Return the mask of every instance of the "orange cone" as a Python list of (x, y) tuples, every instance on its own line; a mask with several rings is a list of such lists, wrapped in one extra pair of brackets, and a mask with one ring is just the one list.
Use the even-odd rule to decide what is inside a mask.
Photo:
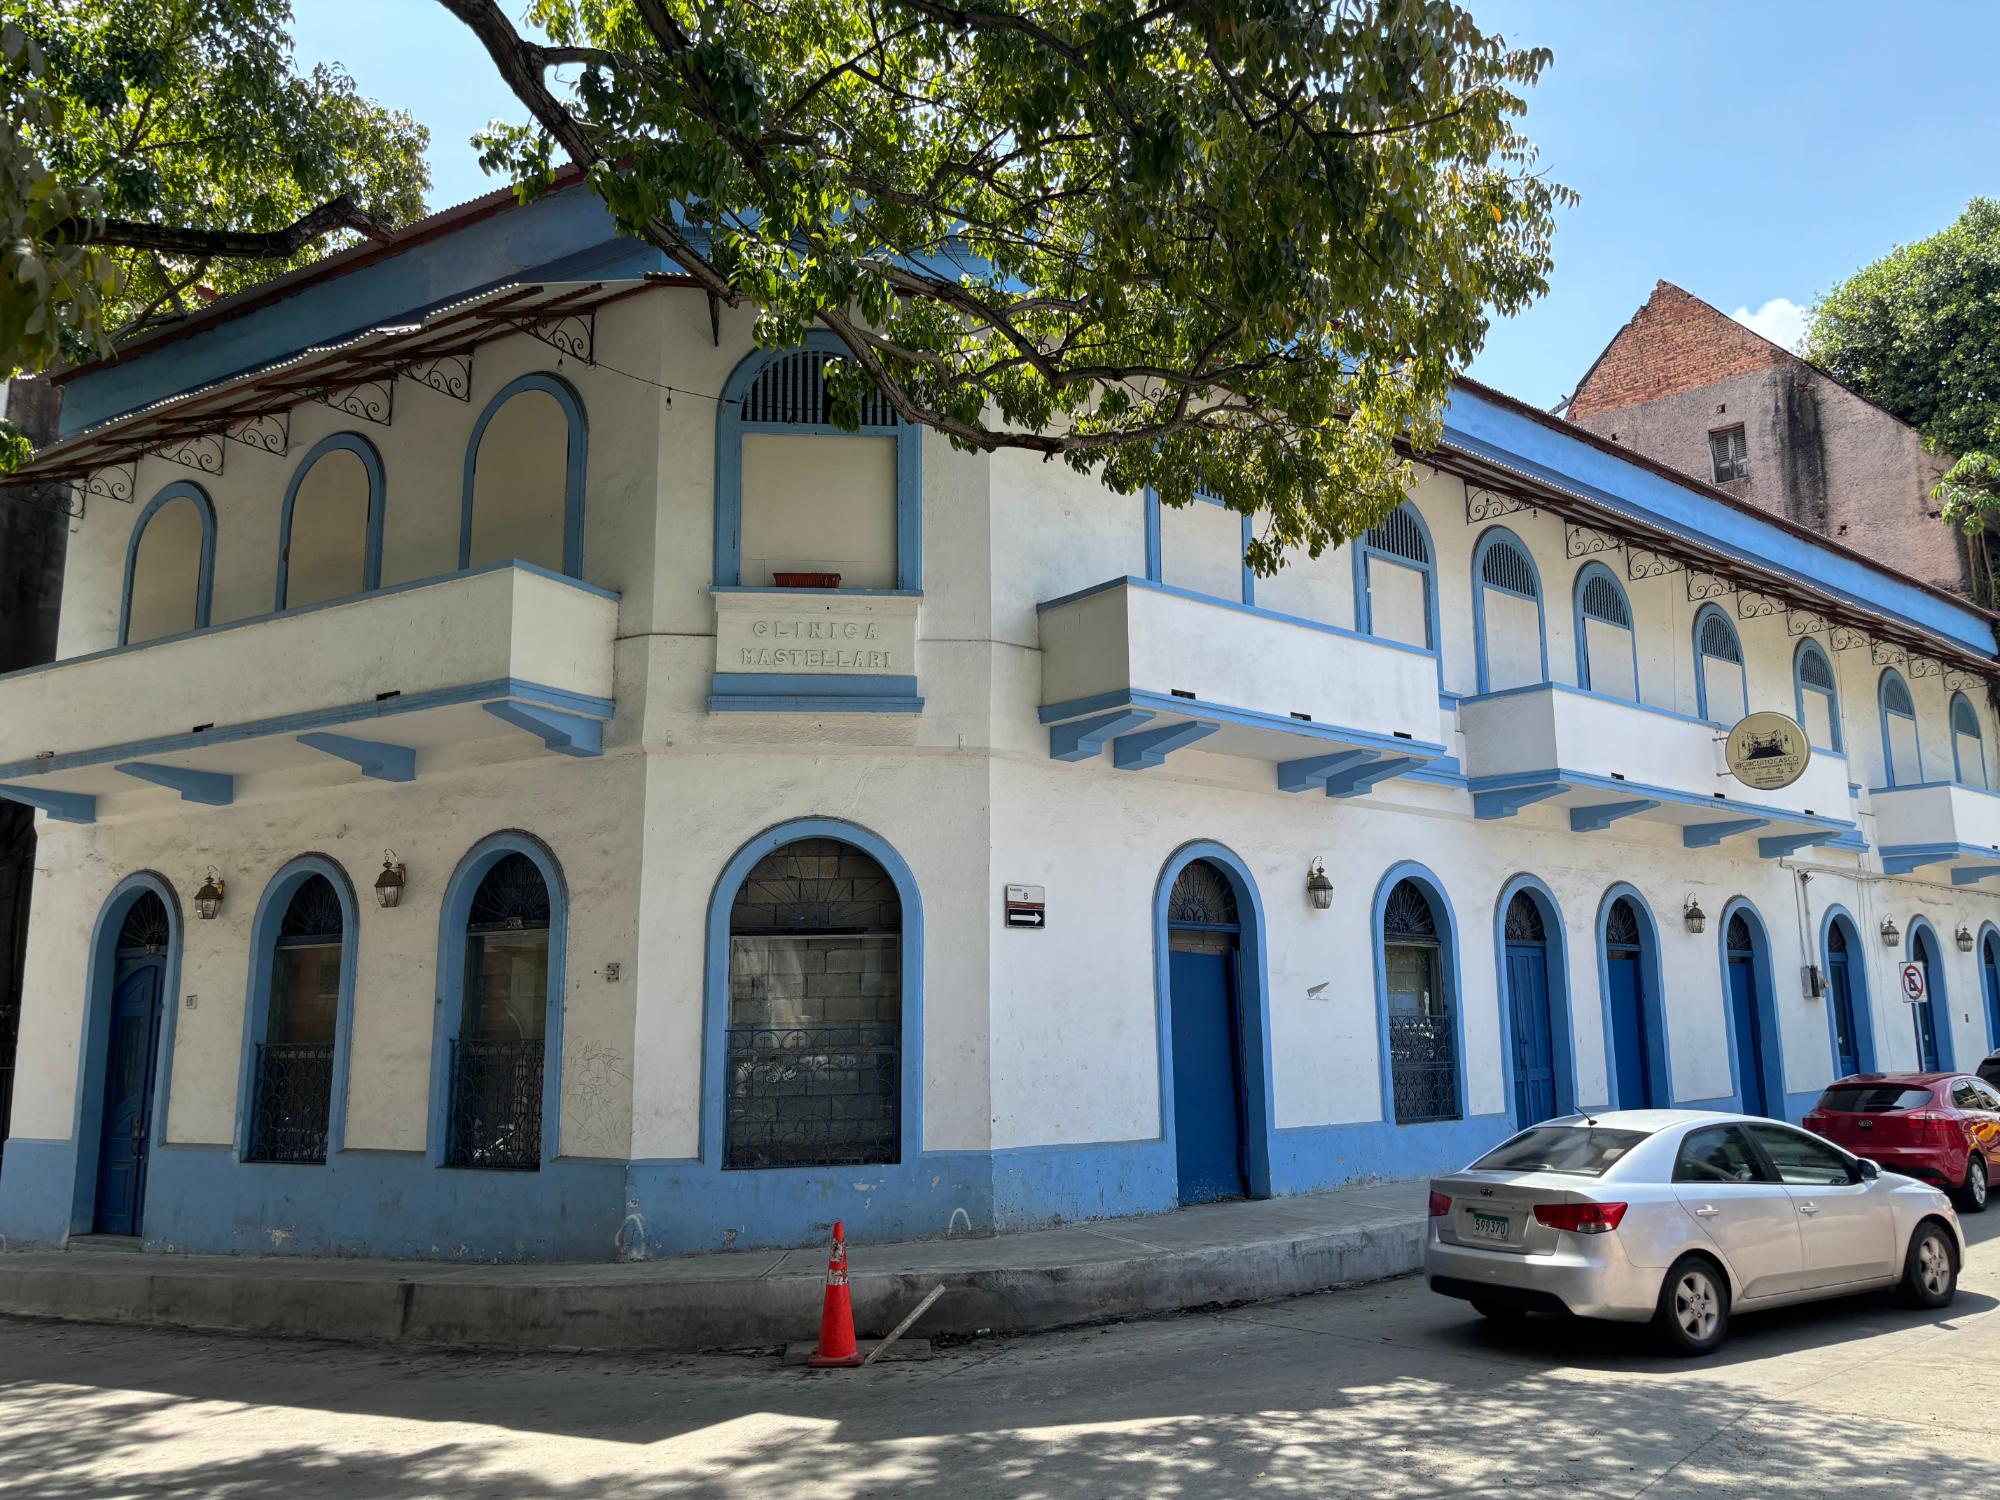
[(823, 1368), (856, 1367), (863, 1363), (864, 1357), (857, 1349), (852, 1313), (843, 1224), (837, 1220), (834, 1226), (817, 1352), (806, 1361), (810, 1367)]

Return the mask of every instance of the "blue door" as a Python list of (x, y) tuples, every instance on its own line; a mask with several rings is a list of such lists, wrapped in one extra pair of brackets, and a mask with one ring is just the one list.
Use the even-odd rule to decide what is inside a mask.
[(156, 956), (121, 960), (114, 981), (107, 1053), (93, 1228), (98, 1234), (135, 1235), (140, 1234), (161, 1011), (163, 961)]
[(1607, 970), (1612, 1018), (1612, 1037), (1617, 1093), (1615, 1103), (1622, 1108), (1648, 1108), (1660, 1105), (1651, 1088), (1651, 1070), (1648, 1064), (1643, 988), (1638, 951), (1607, 950)]
[(1736, 1039), (1743, 1113), (1759, 1115), (1769, 1113), (1758, 1005), (1757, 987), (1753, 955), (1746, 951), (1732, 951), (1728, 958), (1731, 1016)]
[(1236, 951), (1171, 951), (1169, 964), (1174, 1111), (1179, 1202), (1189, 1204), (1246, 1196), (1242, 1155), (1240, 1047), (1236, 1000)]
[(1925, 968), (1926, 980), (1926, 1000), (1911, 1006), (1916, 1035), (1919, 1070), (1936, 1071), (1941, 1067), (1941, 1055), (1935, 1017), (1939, 970), (1933, 959), (1930, 944), (1925, 933), (1919, 930), (1912, 938), (1912, 957)]
[(1553, 1030), (1548, 981), (1547, 951), (1545, 944), (1509, 943), (1506, 951), (1508, 993), (1512, 1010), (1515, 1077), (1515, 1125), (1522, 1130), (1557, 1115)]
[[(1858, 1037), (1845, 941), (1837, 925), (1830, 931), (1827, 970), (1827, 988), (1835, 1034), (1837, 1075), (1844, 1077), (1861, 1071)], [(1837, 937), (1841, 946), (1833, 946)]]
[(1994, 937), (1988, 936), (1982, 946), (1984, 989), (1988, 1018), (1990, 1050), (2000, 1050), (2000, 951), (1996, 951)]

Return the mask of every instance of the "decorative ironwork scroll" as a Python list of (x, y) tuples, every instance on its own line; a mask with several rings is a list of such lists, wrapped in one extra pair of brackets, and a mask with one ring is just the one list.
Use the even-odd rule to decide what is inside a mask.
[(1505, 516), (1533, 509), (1524, 501), (1482, 488), (1468, 486), (1465, 492), (1466, 523), (1473, 525), (1495, 520)]
[(225, 429), (223, 437), (270, 456), (285, 456), (289, 441), (289, 414), (281, 410), (248, 417)]
[(1831, 621), (1823, 614), (1814, 610), (1788, 606), (1786, 611), (1788, 635), (1796, 637), (1829, 630), (1832, 626)]
[(404, 373), (413, 380), (439, 393), (469, 403), (472, 369), (471, 355), (445, 355), (434, 358), (417, 361), (406, 367)]
[(1682, 564), (1678, 557), (1669, 557), (1665, 552), (1656, 552), (1650, 547), (1627, 547), (1625, 551), (1625, 576), (1636, 583), (1643, 578), (1665, 578), (1667, 574), (1680, 572)]
[(1623, 542), (1598, 529), (1572, 522), (1565, 525), (1565, 548), (1567, 557), (1574, 559), (1597, 555), (1622, 549)]
[(891, 1024), (784, 1028), (729, 1028), (725, 1073), (725, 1169), (891, 1163), (899, 1159), (900, 1028)]
[(579, 359), (588, 364), (594, 363), (594, 312), (583, 312), (537, 320), (527, 319), (517, 323), (522, 330), (565, 355)]
[(1722, 575), (1690, 566), (1686, 573), (1686, 594), (1689, 602), (1702, 602), (1724, 597), (1737, 592), (1734, 581)]
[(1983, 680), (1979, 675), (1959, 669), (1953, 668), (1946, 672), (1944, 682), (1948, 691), (1975, 691), (1983, 685)]
[(136, 462), (106, 466), (93, 470), (77, 486), (81, 497), (112, 500), (128, 504), (134, 501), (136, 488)]
[(1388, 1019), (1395, 1121), (1400, 1125), (1458, 1119), (1456, 1051), (1450, 1015), (1391, 1015)]
[(1908, 653), (1903, 647), (1891, 641), (1873, 640), (1871, 644), (1871, 658), (1873, 665), (1880, 667), (1894, 666), (1907, 666), (1909, 662)]
[(463, 1037), (452, 1044), (450, 1105), (445, 1164), (454, 1167), (534, 1171), (540, 1166), (545, 1042), (542, 1038), (476, 1039)]
[(331, 1043), (265, 1043), (258, 1047), (257, 1086), (247, 1160), (292, 1163), (322, 1163), (326, 1157), (334, 1052)]
[(1922, 679), (1941, 676), (1943, 671), (1942, 663), (1936, 658), (1910, 652), (1907, 657), (1909, 675), (1914, 679)]
[(1748, 589), (1742, 589), (1737, 596), (1736, 608), (1739, 619), (1753, 619), (1773, 616), (1785, 608), (1784, 602), (1776, 597)]
[(207, 475), (221, 475), (225, 461), (222, 437), (212, 431), (183, 437), (155, 450), (156, 456)]
[(1871, 642), (1865, 632), (1850, 626), (1836, 624), (1830, 631), (1830, 640), (1833, 648), (1838, 651), (1868, 648)]
[(315, 393), (315, 399), (335, 410), (352, 417), (385, 426), (391, 425), (394, 387), (393, 376), (361, 381), (351, 385), (325, 388)]

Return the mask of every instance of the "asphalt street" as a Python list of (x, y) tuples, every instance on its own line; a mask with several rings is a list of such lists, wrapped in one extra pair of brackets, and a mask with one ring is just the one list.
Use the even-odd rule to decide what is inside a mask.
[(1510, 1333), (1408, 1279), (1295, 1300), (1040, 1336), (969, 1342), (928, 1361), (855, 1372), (803, 1372), (761, 1352), (671, 1358), (471, 1355), (0, 1320), (0, 1495), (38, 1497), (328, 1497), (872, 1496), (949, 1497), (1296, 1495), (1457, 1497), (1555, 1493), (1631, 1497), (2000, 1496), (2000, 1211), (1967, 1222), (1975, 1244), (1956, 1305), (1939, 1316), (1871, 1296), (1742, 1319), (1719, 1357), (1692, 1363), (1656, 1355), (1637, 1330), (1537, 1322)]

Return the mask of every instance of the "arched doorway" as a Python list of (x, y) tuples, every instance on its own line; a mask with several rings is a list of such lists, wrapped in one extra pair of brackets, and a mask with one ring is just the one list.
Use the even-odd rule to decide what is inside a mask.
[(1549, 949), (1546, 925), (1538, 902), (1524, 889), (1509, 900), (1504, 917), (1505, 963), (1514, 1063), (1514, 1123), (1521, 1130), (1555, 1116), (1559, 1112), (1554, 1019), (1551, 995)]
[(129, 904), (115, 938), (108, 1021), (105, 1034), (92, 1229), (93, 1233), (128, 1236), (141, 1234), (164, 1006), (165, 973), (173, 932), (166, 906), (157, 893), (146, 888)]
[(1984, 933), (1981, 944), (1981, 960), (1983, 988), (1987, 1012), (1990, 1050), (2000, 1050), (2000, 936), (1990, 926)]
[(1654, 1024), (1656, 968), (1651, 956), (1652, 930), (1650, 918), (1632, 895), (1619, 895), (1605, 910), (1602, 945), (1611, 1057), (1612, 1102), (1619, 1108), (1668, 1107), (1671, 1103), (1663, 1034)]
[(1846, 917), (1836, 916), (1828, 923), (1825, 940), (1826, 984), (1830, 1021), (1832, 1025), (1837, 1076), (1843, 1077), (1872, 1069), (1871, 1049), (1860, 1025), (1860, 1010), (1856, 998), (1856, 969), (1851, 957), (1859, 948)]
[(1772, 1115), (1774, 1106), (1783, 1104), (1767, 1062), (1775, 1054), (1776, 1038), (1767, 1038), (1765, 1013), (1769, 1000), (1763, 980), (1762, 930), (1746, 910), (1732, 911), (1725, 926), (1725, 962), (1730, 1020), (1736, 1047), (1741, 1108), (1747, 1114)]
[(1197, 858), (1186, 864), (1173, 883), (1167, 906), (1167, 971), (1178, 1198), (1183, 1205), (1248, 1196), (1246, 1141), (1241, 955), (1242, 925), (1234, 889), (1226, 874), (1212, 861)]
[(1916, 1038), (1919, 1070), (1934, 1071), (1949, 1066), (1949, 1053), (1941, 1044), (1937, 1018), (1940, 1013), (1948, 1013), (1944, 993), (1944, 975), (1937, 958), (1938, 950), (1928, 922), (1912, 921), (1910, 933), (1911, 959), (1923, 966), (1926, 978), (1926, 999), (1911, 1007)]

